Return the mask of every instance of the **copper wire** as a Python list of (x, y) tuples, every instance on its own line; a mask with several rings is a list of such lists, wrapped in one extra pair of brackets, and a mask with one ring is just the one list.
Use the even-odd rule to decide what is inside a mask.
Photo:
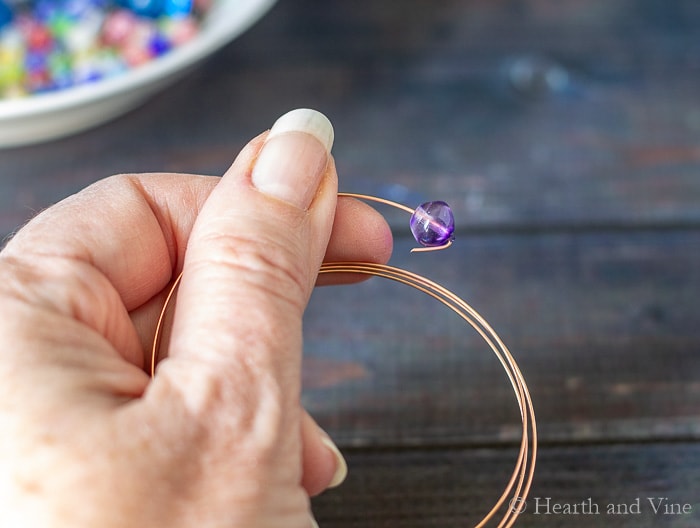
[(533, 480), (537, 451), (537, 431), (533, 404), (526, 382), (515, 360), (509, 350), (483, 317), (457, 295), (436, 283), (420, 275), (399, 268), (380, 264), (342, 262), (323, 264), (319, 273), (357, 273), (386, 278), (414, 288), (441, 302), (470, 324), (493, 351), (503, 367), (515, 393), (520, 412), (522, 424), (522, 436), (515, 469), (502, 495), (493, 507), (475, 528), (481, 528), (494, 517), (508, 500), (507, 510), (497, 527), (509, 527), (514, 524), (524, 505)]
[[(462, 299), (447, 289), (429, 279), (409, 271), (383, 264), (356, 262), (334, 262), (322, 264), (318, 274), (345, 273), (360, 274), (388, 279), (414, 288), (442, 303), (453, 311), (470, 325), (481, 337), (496, 356), (504, 369), (512, 387), (518, 404), (522, 425), (521, 441), (515, 467), (503, 493), (491, 509), (474, 528), (482, 528), (490, 521), (505, 507), (497, 528), (512, 527), (522, 512), (533, 481), (537, 455), (537, 429), (533, 403), (525, 380), (513, 356), (503, 342), (484, 318)], [(174, 281), (166, 298), (157, 323), (153, 344), (151, 360), (151, 376), (154, 377), (164, 322), (168, 307), (182, 278), (182, 272)], [(351, 193), (338, 193), (338, 196), (346, 196), (385, 204), (413, 214), (414, 210), (402, 204), (373, 196)], [(427, 248), (416, 248), (411, 251), (432, 251), (445, 249), (451, 245), (450, 241), (443, 246)]]

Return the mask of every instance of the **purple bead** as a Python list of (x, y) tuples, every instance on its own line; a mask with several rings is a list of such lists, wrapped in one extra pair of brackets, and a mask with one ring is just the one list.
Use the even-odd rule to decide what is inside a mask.
[(417, 242), (422, 245), (428, 247), (434, 247), (441, 246), (446, 244), (454, 239), (454, 230), (455, 226), (453, 213), (447, 203), (440, 201), (430, 201), (422, 204), (415, 209), (410, 221), (410, 228)]
[(171, 48), (171, 44), (168, 39), (164, 35), (160, 33), (155, 33), (148, 43), (148, 47), (153, 56), (159, 56), (167, 52)]

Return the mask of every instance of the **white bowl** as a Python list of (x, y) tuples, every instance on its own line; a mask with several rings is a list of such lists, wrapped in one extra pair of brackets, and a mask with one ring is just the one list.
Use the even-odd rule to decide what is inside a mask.
[(177, 80), (199, 61), (240, 35), (271, 8), (276, 0), (218, 0), (207, 14), (198, 34), (193, 40), (142, 66), (107, 79), (58, 91), (35, 95), (17, 99), (0, 100), (0, 148), (30, 144), (66, 136), (91, 127), (117, 116), (135, 107), (157, 91)]

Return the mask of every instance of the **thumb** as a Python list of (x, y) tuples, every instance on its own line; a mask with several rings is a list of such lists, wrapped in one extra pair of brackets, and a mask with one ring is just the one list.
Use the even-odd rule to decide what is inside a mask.
[[(267, 135), (254, 139), (241, 153), (209, 197), (194, 225), (188, 244), (167, 359), (161, 362), (150, 394), (157, 394), (160, 383), (177, 392), (179, 405), (205, 429), (222, 451), (208, 445), (208, 463), (231, 476), (234, 463), (231, 448), (244, 449), (246, 436), (259, 451), (287, 449), (287, 455), (300, 452), (301, 407), (299, 403), (302, 338), (302, 317), (329, 239), (335, 211), (337, 180), (334, 164), (329, 152), (333, 141), (332, 125), (323, 114), (302, 108), (281, 116)], [(287, 477), (298, 485), (300, 467)]]
[(261, 367), (261, 372), (272, 373), (285, 391), (298, 389), (301, 352), (301, 320), (330, 236), (334, 213), (337, 188), (335, 169), (329, 154), (333, 139), (332, 126), (325, 116), (312, 110), (300, 109), (285, 114), (278, 120), (265, 138), (259, 137), (246, 147), (209, 197), (193, 228), (188, 244), (170, 350), (171, 360), (186, 360), (189, 368), (199, 365), (240, 370), (241, 365)]

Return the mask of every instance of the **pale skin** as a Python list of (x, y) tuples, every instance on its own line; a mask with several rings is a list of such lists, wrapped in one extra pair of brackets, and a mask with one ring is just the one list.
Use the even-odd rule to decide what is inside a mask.
[[(391, 251), (391, 234), (384, 220), (371, 207), (349, 198), (337, 199), (337, 175), (331, 156), (310, 188), (301, 189), (299, 199), (283, 200), (260, 191), (250, 179), (265, 142), (265, 133), (247, 144), (223, 178), (166, 174), (109, 177), (43, 212), (17, 233), (0, 255), (0, 527), (180, 527), (311, 528), (310, 497), (323, 491), (335, 480), (340, 461), (323, 440), (324, 434), (301, 406), (302, 316), (323, 260), (387, 261)], [(184, 269), (171, 336), (154, 378), (150, 378), (150, 351), (156, 321), (170, 283)], [(290, 135), (273, 140), (301, 142), (313, 151), (314, 138)], [(293, 161), (277, 170), (294, 169)]]

